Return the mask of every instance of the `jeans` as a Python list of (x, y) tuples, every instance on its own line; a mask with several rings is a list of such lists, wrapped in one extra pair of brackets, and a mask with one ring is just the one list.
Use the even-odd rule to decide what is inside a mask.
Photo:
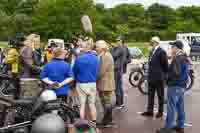
[(184, 92), (185, 88), (176, 86), (172, 86), (174, 87), (169, 87), (168, 89), (167, 96), (168, 100), (167, 105), (167, 116), (165, 126), (165, 128), (172, 128), (175, 126), (173, 125), (174, 123), (176, 111), (177, 113), (177, 126), (180, 128), (184, 128), (185, 119), (184, 104)]
[(120, 106), (120, 105), (124, 104), (124, 92), (122, 84), (122, 80), (123, 72), (122, 70), (115, 70), (115, 84), (116, 88), (115, 92), (116, 96), (116, 106)]

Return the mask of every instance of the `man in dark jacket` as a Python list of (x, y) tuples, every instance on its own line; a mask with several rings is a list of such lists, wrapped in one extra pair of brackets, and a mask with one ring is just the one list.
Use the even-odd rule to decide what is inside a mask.
[[(177, 133), (184, 133), (185, 114), (184, 109), (184, 92), (187, 84), (188, 76), (187, 74), (188, 70), (188, 61), (186, 55), (183, 53), (182, 48), (183, 50), (183, 45), (181, 41), (177, 41), (172, 44), (172, 61), (169, 67), (168, 78), (168, 83), (167, 81), (168, 87), (168, 92), (167, 97), (168, 101), (167, 106), (167, 116), (164, 128), (163, 128), (156, 132), (159, 133), (173, 133), (173, 130), (176, 130)], [(174, 126), (174, 120), (176, 112), (177, 111), (178, 120), (177, 121), (177, 126)]]
[(126, 50), (124, 46), (122, 45), (122, 41), (119, 37), (117, 40), (118, 42), (117, 46), (113, 48), (112, 53), (112, 54), (114, 61), (114, 69), (115, 81), (116, 91), (115, 89), (116, 99), (116, 109), (121, 109), (125, 106), (124, 103), (124, 91), (122, 81), (123, 71), (124, 65), (126, 61)]
[(156, 113), (156, 118), (159, 118), (163, 116), (164, 96), (164, 83), (168, 69), (168, 64), (167, 55), (165, 51), (159, 46), (160, 39), (157, 37), (153, 37), (151, 41), (151, 44), (153, 48), (151, 52), (150, 51), (149, 64), (148, 83), (148, 93), (149, 91), (148, 99), (148, 103), (147, 112), (142, 113), (142, 116), (151, 117), (153, 117), (154, 106), (154, 102), (155, 92), (157, 92), (159, 107), (157, 115)]

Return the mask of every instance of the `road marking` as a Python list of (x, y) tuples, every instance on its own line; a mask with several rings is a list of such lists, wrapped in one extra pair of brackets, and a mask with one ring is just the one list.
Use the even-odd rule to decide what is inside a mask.
[[(184, 125), (187, 127), (192, 127), (192, 124), (187, 122), (186, 121)], [(162, 114), (164, 115), (164, 119), (166, 119), (167, 113), (165, 112)], [(154, 108), (154, 113), (157, 113), (158, 111), (158, 109), (156, 108)], [(138, 114), (142, 114), (144, 112), (137, 112)]]

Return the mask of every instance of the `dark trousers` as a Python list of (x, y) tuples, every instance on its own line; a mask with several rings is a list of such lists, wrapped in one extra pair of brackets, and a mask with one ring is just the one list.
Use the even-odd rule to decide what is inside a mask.
[(159, 81), (156, 83), (149, 83), (148, 86), (149, 84), (148, 89), (149, 94), (148, 97), (148, 104), (147, 111), (149, 112), (153, 112), (154, 110), (154, 103), (155, 93), (157, 93), (158, 98), (158, 102), (159, 106), (158, 111), (160, 113), (162, 113), (164, 109), (164, 83), (163, 81)]
[(112, 120), (112, 91), (107, 91), (107, 92), (105, 91), (103, 92), (99, 92), (100, 99), (102, 104), (104, 108), (104, 116), (102, 122), (102, 123), (106, 124), (110, 124), (108, 123), (112, 122), (113, 118)]
[(124, 104), (124, 92), (122, 82), (123, 71), (121, 70), (115, 70), (115, 74), (114, 72), (115, 76), (115, 83), (116, 91), (115, 89), (116, 99), (116, 106), (120, 106), (120, 105)]

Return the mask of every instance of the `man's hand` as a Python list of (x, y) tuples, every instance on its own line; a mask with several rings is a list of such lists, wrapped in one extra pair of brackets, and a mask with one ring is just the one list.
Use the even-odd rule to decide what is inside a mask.
[(56, 89), (60, 87), (60, 86), (58, 82), (54, 82), (54, 83), (50, 85), (51, 88)]

